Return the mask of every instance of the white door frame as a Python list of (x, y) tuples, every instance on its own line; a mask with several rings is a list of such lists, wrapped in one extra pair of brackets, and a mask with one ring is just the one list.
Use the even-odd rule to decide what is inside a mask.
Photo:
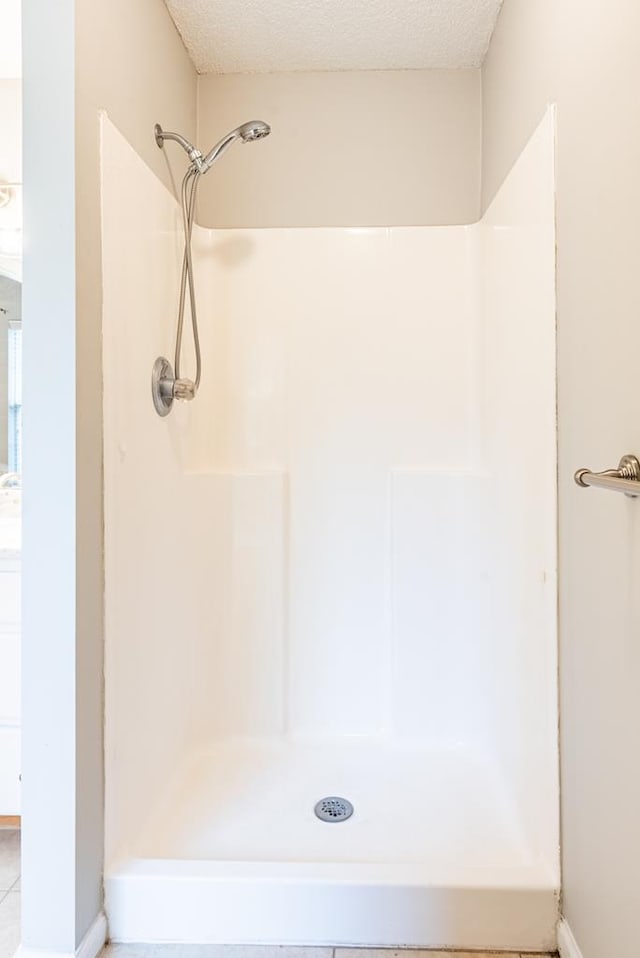
[(75, 128), (75, 0), (23, 0), (24, 281), (23, 286), (24, 348), (24, 408), (23, 636), (22, 693), (23, 715), (23, 770), (22, 953), (42, 952), (93, 957), (104, 941), (106, 924), (101, 911), (103, 806), (87, 808), (86, 795), (102, 794), (102, 781), (93, 781), (96, 750), (102, 751), (102, 737), (93, 717), (97, 711), (86, 690), (95, 685), (78, 665), (86, 637), (77, 629), (77, 571), (83, 560), (76, 551), (76, 523), (81, 524), (76, 495), (76, 322), (76, 318)]

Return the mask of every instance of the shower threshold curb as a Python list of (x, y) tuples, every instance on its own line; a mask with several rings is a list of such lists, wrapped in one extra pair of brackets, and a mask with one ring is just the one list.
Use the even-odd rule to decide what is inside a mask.
[(299, 946), (353, 946), (541, 952), (555, 950), (558, 913), (558, 890), (543, 883), (538, 869), (510, 869), (500, 873), (469, 873), (449, 882), (431, 880), (421, 866), (314, 863), (222, 862), (150, 859), (128, 859), (112, 869), (104, 882), (111, 940), (121, 942), (208, 944), (273, 944)]

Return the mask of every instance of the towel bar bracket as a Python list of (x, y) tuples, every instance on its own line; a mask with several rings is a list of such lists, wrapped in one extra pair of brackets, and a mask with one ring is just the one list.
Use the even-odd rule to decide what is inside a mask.
[(625, 455), (621, 459), (617, 468), (595, 473), (588, 469), (579, 469), (574, 476), (575, 482), (582, 487), (594, 486), (620, 492), (631, 498), (640, 497), (640, 460), (634, 455)]

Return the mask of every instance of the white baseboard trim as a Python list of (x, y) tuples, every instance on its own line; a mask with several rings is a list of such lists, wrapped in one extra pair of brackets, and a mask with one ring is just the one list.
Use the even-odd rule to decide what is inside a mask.
[(560, 958), (583, 958), (581, 951), (566, 920), (562, 918), (558, 926), (558, 947)]
[(76, 950), (75, 958), (96, 958), (100, 954), (106, 943), (107, 939), (107, 922), (105, 914), (102, 911), (96, 918)]
[(52, 951), (45, 949), (38, 949), (30, 948), (20, 945), (13, 958), (98, 958), (107, 941), (107, 922), (104, 913), (100, 913), (96, 918), (75, 951), (68, 952)]

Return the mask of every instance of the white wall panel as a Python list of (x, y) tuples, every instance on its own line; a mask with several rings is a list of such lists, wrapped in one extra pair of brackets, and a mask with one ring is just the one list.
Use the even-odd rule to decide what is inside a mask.
[(197, 738), (207, 704), (208, 670), (215, 661), (207, 654), (224, 594), (224, 578), (214, 564), (207, 527), (224, 503), (225, 487), (214, 477), (184, 474), (189, 452), (191, 407), (181, 405), (168, 420), (161, 420), (152, 408), (150, 384), (151, 367), (158, 354), (171, 355), (180, 260), (177, 207), (171, 195), (152, 175), (105, 116), (102, 120), (103, 252), (104, 301), (103, 308), (105, 470), (106, 688), (106, 761), (109, 771), (106, 796), (107, 857), (116, 854), (146, 816), (150, 797), (164, 789), (168, 776)]
[[(555, 112), (549, 109), (483, 218), (481, 392), (483, 462), (493, 478), (487, 502), (491, 521), (475, 540), (475, 546), (492, 550), (495, 557), (491, 574), (493, 584), (489, 625), (491, 633), (491, 664), (486, 699), (492, 703), (492, 722), (488, 727), (487, 748), (495, 752), (513, 789), (535, 846), (547, 848), (550, 859), (557, 860), (559, 837), (557, 823), (557, 572), (555, 326), (555, 223), (554, 156)], [(535, 782), (535, 801), (530, 799)]]

